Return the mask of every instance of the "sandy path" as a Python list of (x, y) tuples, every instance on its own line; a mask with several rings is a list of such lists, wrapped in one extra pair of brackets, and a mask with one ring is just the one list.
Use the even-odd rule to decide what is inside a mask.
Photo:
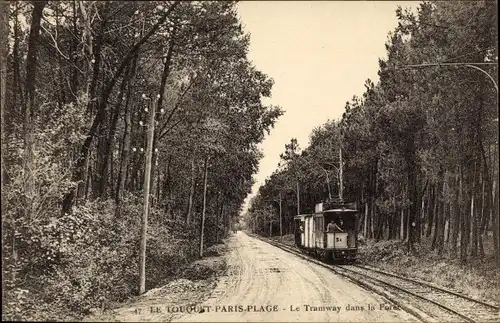
[(394, 309), (380, 309), (385, 304), (389, 304), (386, 300), (334, 274), (325, 268), (315, 265), (259, 240), (249, 237), (241, 231), (229, 238), (229, 253), (228, 257), (229, 275), (220, 280), (210, 299), (199, 306), (205, 312), (186, 314), (173, 318), (176, 321), (216, 322), (227, 321), (301, 322), (308, 321), (322, 322), (326, 321), (385, 322), (399, 322), (418, 321), (414, 317), (402, 310)]

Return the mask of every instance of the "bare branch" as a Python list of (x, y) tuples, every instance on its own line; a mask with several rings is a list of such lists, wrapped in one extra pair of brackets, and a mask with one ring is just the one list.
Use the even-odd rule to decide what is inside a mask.
[(71, 59), (65, 55), (61, 51), (59, 48), (56, 40), (50, 32), (42, 25), (41, 26), (41, 27), (50, 37), (53, 40), (54, 44), (52, 47), (57, 50), (60, 55), (65, 59), (69, 61)]

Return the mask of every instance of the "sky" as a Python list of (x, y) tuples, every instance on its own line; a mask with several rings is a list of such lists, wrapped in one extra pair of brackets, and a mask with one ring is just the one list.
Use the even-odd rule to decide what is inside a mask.
[(378, 58), (386, 58), (385, 46), (389, 32), (394, 30), (397, 25), (395, 11), (398, 6), (415, 10), (420, 1), (243, 1), (238, 4), (238, 12), (245, 31), (251, 35), (248, 57), (258, 69), (274, 79), (272, 97), (263, 99), (265, 104), (278, 105), (285, 111), (260, 147), (265, 157), (260, 161), (258, 173), (254, 177), (256, 182), (244, 205), (244, 212), (247, 208), (250, 198), (255, 195), (258, 189), (277, 167), (280, 155), (291, 138), (297, 138), (300, 148), (306, 148), (309, 144), (309, 135), (314, 128), (320, 126), (329, 120), (337, 120), (341, 118), (345, 105), (354, 95), (361, 96), (364, 91), (364, 83), (368, 78), (377, 84)]

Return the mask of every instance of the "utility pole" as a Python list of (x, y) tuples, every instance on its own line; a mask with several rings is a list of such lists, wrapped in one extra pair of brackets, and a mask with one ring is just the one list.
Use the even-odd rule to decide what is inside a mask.
[(139, 289), (139, 294), (143, 294), (145, 290), (146, 244), (147, 236), (147, 229), (149, 205), (150, 183), (150, 178), (152, 159), (152, 153), (153, 143), (156, 102), (153, 98), (148, 126), (146, 157), (146, 165), (144, 177), (144, 190), (143, 213), (141, 224), (140, 260), (140, 267), (139, 280), (140, 284)]
[(299, 180), (297, 179), (296, 185), (297, 195), (296, 193), (297, 197), (297, 215), (301, 214), (300, 213), (300, 197), (299, 184)]
[(282, 207), (281, 190), (279, 193), (279, 209), (280, 215), (279, 213), (280, 225), (280, 240), (282, 237)]
[(339, 173), (339, 199), (342, 200), (343, 200), (343, 168), (342, 153), (342, 149), (340, 146), (339, 155), (340, 162)]

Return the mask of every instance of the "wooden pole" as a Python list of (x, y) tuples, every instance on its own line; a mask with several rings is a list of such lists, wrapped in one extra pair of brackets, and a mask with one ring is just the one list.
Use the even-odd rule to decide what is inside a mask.
[(339, 199), (342, 200), (343, 200), (343, 169), (342, 152), (342, 148), (340, 148), (339, 153), (340, 164), (339, 171)]
[(299, 186), (299, 182), (298, 179), (296, 183), (297, 203), (297, 215), (301, 214), (300, 213), (300, 193)]
[(279, 213), (280, 225), (280, 240), (282, 236), (282, 206), (281, 191), (279, 194), (279, 211), (280, 215)]
[(143, 214), (141, 224), (141, 232), (140, 253), (139, 294), (143, 294), (145, 291), (145, 279), (146, 251), (147, 229), (147, 223), (149, 207), (150, 182), (150, 178), (152, 159), (152, 154), (154, 130), (154, 121), (156, 106), (156, 101), (152, 99), (151, 112), (148, 124), (146, 159), (146, 167), (144, 175), (144, 179)]

